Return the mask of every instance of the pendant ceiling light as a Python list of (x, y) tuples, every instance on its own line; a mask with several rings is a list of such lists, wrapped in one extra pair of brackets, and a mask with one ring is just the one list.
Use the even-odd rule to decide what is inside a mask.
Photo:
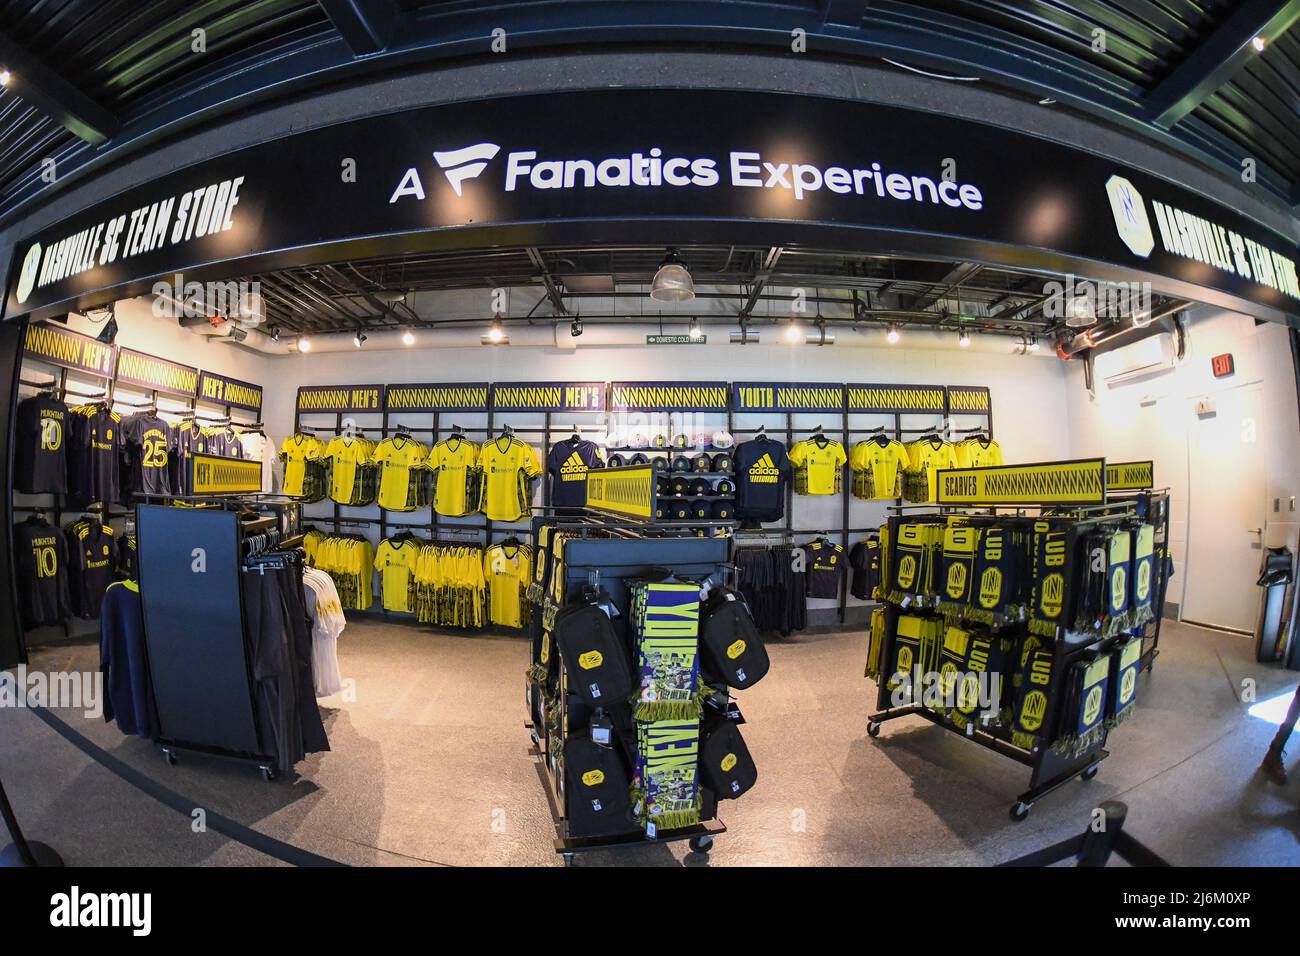
[(660, 265), (652, 281), (651, 298), (663, 302), (680, 302), (693, 300), (695, 296), (693, 281), (688, 268), (681, 260), (676, 249), (669, 248), (667, 255)]

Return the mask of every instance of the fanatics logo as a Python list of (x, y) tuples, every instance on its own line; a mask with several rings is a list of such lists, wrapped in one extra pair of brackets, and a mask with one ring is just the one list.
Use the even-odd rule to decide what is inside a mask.
[(1145, 258), (1149, 256), (1154, 246), (1154, 237), (1143, 198), (1130, 181), (1120, 176), (1112, 176), (1107, 182), (1106, 187), (1118, 233), (1121, 239), (1135, 255)]
[(461, 185), (464, 181), (475, 178), (482, 173), (490, 160), (496, 156), (500, 149), (498, 145), (490, 143), (482, 143), (450, 151), (434, 151), (434, 157), (447, 178), (457, 196), (463, 195)]

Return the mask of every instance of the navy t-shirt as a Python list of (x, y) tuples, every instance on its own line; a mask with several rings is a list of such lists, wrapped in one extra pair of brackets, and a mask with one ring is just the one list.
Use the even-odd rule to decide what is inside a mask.
[(738, 518), (769, 522), (781, 520), (784, 515), (787, 482), (790, 474), (790, 466), (785, 446), (782, 442), (769, 438), (759, 438), (739, 444), (733, 457), (736, 476), (736, 492), (735, 513)]
[(586, 482), (587, 472), (594, 468), (604, 468), (605, 464), (596, 445), (592, 441), (570, 438), (556, 443), (548, 454), (546, 467), (551, 479), (551, 502), (552, 506), (579, 508), (585, 506), (587, 499)]

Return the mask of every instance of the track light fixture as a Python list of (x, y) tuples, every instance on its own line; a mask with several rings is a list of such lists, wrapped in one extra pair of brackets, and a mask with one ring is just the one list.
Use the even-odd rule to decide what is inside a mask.
[(12, 78), (10, 71), (8, 69), (0, 70), (0, 86), (8, 86)]
[(894, 323), (890, 323), (887, 328), (887, 332), (886, 339), (889, 344), (897, 344), (901, 337), (898, 325)]
[(412, 331), (408, 329), (403, 332), (402, 341), (405, 346), (411, 346), (415, 344), (415, 337)]
[(959, 336), (958, 343), (960, 347), (965, 348), (969, 347), (970, 343), (970, 337), (968, 331), (964, 328), (960, 331)]
[(355, 347), (360, 349), (368, 338), (363, 332), (358, 331), (354, 334), (353, 341)]
[(305, 336), (300, 336), (297, 343), (298, 351), (305, 353), (310, 351), (312, 346), (310, 339)]
[(697, 340), (702, 339), (704, 334), (700, 325), (698, 317), (693, 317), (690, 322), (689, 330), (688, 334), (690, 339)]
[(508, 344), (508, 338), (501, 320), (499, 312), (495, 317), (488, 331), (482, 338), (483, 344), (495, 345), (504, 344)]
[(790, 344), (797, 344), (803, 341), (803, 332), (796, 320), (795, 321), (792, 317), (783, 333), (784, 340)]
[(571, 327), (571, 336), (576, 337), (583, 335), (583, 324), (580, 318), (576, 317), (572, 320)]

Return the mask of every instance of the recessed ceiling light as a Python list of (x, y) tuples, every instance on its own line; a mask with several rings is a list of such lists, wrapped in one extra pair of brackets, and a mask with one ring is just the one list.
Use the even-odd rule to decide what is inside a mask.
[(1252, 40), (1252, 45), (1257, 52), (1263, 52), (1266, 46), (1266, 41), (1264, 37), (1256, 35)]

